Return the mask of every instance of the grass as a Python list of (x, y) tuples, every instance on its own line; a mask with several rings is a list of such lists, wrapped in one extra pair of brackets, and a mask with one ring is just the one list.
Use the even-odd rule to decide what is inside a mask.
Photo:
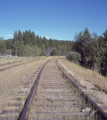
[[(37, 58), (38, 59), (34, 62), (29, 63), (14, 67), (7, 70), (3, 71), (0, 72), (0, 97), (1, 95), (0, 100), (0, 112), (3, 108), (4, 110), (6, 105), (7, 104), (11, 102), (11, 98), (15, 98), (16, 97), (18, 92), (20, 91), (23, 86), (23, 84), (27, 82), (30, 78), (32, 83), (33, 80), (34, 82), (36, 78), (31, 79), (31, 76), (41, 64), (45, 63), (49, 58), (50, 60), (50, 57), (46, 58), (47, 57), (39, 57), (39, 59)], [(32, 58), (33, 57), (29, 58), (21, 58), (24, 59), (26, 61), (33, 59), (37, 59), (36, 58)], [(8, 61), (7, 59), (6, 62), (10, 62), (10, 60)], [(24, 100), (24, 102), (26, 98), (25, 96)]]
[(92, 71), (83, 67), (80, 66), (76, 64), (65, 59), (60, 59), (59, 61), (62, 66), (70, 73), (74, 76), (79, 76), (86, 80), (87, 81), (88, 81), (94, 84), (95, 85), (99, 86), (100, 88), (106, 90), (107, 88), (107, 77), (105, 77), (101, 75), (96, 71)]
[[(12, 67), (11, 66), (23, 64), (31, 61), (35, 61), (44, 59), (47, 58), (43, 56), (40, 56), (36, 57), (21, 57), (17, 59), (7, 60), (2, 61), (2, 63), (0, 60), (0, 65), (1, 65), (3, 66), (0, 66), (0, 70), (1, 69), (8, 67)], [(10, 64), (7, 64), (8, 63)]]
[(45, 59), (47, 57), (43, 56), (36, 56), (34, 57), (20, 57), (16, 59), (8, 59), (0, 60), (0, 64), (4, 64), (8, 63), (21, 61), (34, 60)]

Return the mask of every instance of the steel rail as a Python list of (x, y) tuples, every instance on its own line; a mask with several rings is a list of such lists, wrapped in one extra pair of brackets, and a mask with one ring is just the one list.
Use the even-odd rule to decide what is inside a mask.
[(76, 85), (74, 81), (69, 78), (69, 77), (63, 70), (60, 66), (58, 62), (58, 58), (56, 62), (58, 66), (58, 67), (66, 77), (69, 81), (70, 80), (73, 86), (78, 89), (78, 90), (88, 103), (89, 102), (90, 102), (94, 110), (97, 110), (98, 118), (96, 119), (101, 120), (107, 120), (107, 113), (104, 112), (92, 99), (86, 94)]
[(0, 64), (0, 66), (11, 64), (15, 63), (19, 63), (23, 61), (18, 61), (16, 62), (10, 62), (2, 64)]
[(20, 63), (16, 65), (11, 66), (4, 68), (0, 69), (0, 71), (3, 71), (10, 68), (17, 66), (24, 64), (35, 61), (36, 60), (31, 60), (33, 61), (29, 61), (22, 63)]
[(34, 84), (28, 97), (25, 104), (23, 109), (18, 119), (19, 120), (25, 120), (27, 119), (26, 115), (27, 117), (27, 113), (31, 105), (34, 95), (36, 91), (37, 85), (38, 87), (38, 82), (42, 73), (43, 70), (45, 66), (50, 60), (48, 60), (43, 66), (40, 71), (36, 79)]

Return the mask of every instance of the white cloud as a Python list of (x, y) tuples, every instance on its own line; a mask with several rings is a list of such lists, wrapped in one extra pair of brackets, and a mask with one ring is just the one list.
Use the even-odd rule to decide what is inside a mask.
[(41, 36), (41, 38), (45, 37), (47, 39), (51, 38), (47, 36)]
[(49, 39), (48, 35), (47, 37), (46, 35), (45, 38)]
[(12, 37), (14, 36), (9, 34), (5, 36)]

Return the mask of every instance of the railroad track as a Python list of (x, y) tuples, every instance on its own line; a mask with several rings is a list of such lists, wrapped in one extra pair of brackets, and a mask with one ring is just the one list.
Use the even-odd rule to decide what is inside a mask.
[[(28, 63), (36, 61), (37, 60), (29, 60), (31, 61), (23, 62), (22, 61), (9, 63), (2, 65), (1, 66), (3, 67), (1, 67), (0, 71), (3, 71), (13, 67), (17, 66)], [(5, 67), (5, 65), (7, 65), (9, 64), (11, 66)], [(20, 62), (21, 62), (21, 63), (20, 64)], [(13, 66), (13, 64), (14, 64), (14, 65)]]
[(22, 62), (23, 61), (14, 61), (16, 62), (11, 62), (0, 64), (0, 66), (2, 66), (10, 64)]
[(4, 105), (0, 107), (0, 120), (17, 120), (21, 111), (22, 111), (24, 104), (25, 103), (28, 96), (34, 83), (35, 79), (35, 77), (36, 79), (40, 71), (44, 64), (43, 63), (39, 65), (32, 74), (30, 78), (26, 80), (26, 81), (18, 91), (16, 95), (15, 93), (15, 96), (9, 99), (12, 101), (7, 103), (9, 104)]
[[(78, 86), (69, 78), (67, 74), (58, 63), (55, 59), (52, 59), (47, 62), (39, 68), (39, 72), (36, 80), (26, 101), (22, 111), (20, 113), (18, 120), (96, 120), (94, 119), (101, 120), (107, 120), (107, 114), (87, 95), (87, 93), (83, 92), (85, 90), (81, 90), (79, 86)], [(86, 108), (89, 110), (88, 112), (86, 109)], [(82, 86), (83, 88), (85, 87), (83, 86)], [(82, 95), (82, 99), (81, 97)]]
[(94, 113), (94, 116), (96, 120), (107, 120), (107, 106), (103, 105), (103, 102), (99, 100), (94, 96), (93, 95), (89, 90), (87, 90), (86, 86), (83, 86), (76, 81), (74, 80), (75, 81), (71, 80), (74, 78), (68, 73), (67, 72), (61, 65), (60, 65), (58, 61), (57, 60), (58, 67), (62, 72), (65, 78), (68, 79), (73, 86), (75, 91), (79, 92), (78, 93), (78, 96), (83, 98), (83, 99), (85, 103), (86, 104), (91, 108), (91, 112), (90, 110), (91, 114), (90, 115)]
[[(77, 90), (70, 84), (68, 79), (65, 79), (66, 75), (60, 71), (58, 71), (62, 68), (59, 66), (59, 69), (54, 59), (54, 60), (49, 61), (48, 63), (44, 65), (40, 72), (32, 89), (31, 93), (28, 98), (25, 105), (23, 110), (20, 115), (18, 120), (49, 120), (47, 119), (52, 120), (95, 120), (94, 115), (91, 114), (91, 116), (88, 111), (83, 112), (84, 109), (85, 111), (85, 108), (89, 108), (86, 103), (86, 101), (84, 101), (79, 97), (78, 96), (78, 92), (76, 92)], [(89, 110), (92, 112), (93, 108)], [(98, 116), (97, 114), (96, 116)], [(104, 119), (104, 116), (103, 117)]]

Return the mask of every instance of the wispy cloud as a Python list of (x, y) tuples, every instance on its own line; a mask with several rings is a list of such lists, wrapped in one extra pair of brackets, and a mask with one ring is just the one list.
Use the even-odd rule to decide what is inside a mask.
[(42, 38), (45, 37), (47, 39), (51, 38), (47, 36), (41, 36)]
[(13, 37), (13, 35), (8, 34), (5, 36), (9, 37)]
[(49, 39), (48, 35), (47, 37), (46, 35), (45, 38)]

